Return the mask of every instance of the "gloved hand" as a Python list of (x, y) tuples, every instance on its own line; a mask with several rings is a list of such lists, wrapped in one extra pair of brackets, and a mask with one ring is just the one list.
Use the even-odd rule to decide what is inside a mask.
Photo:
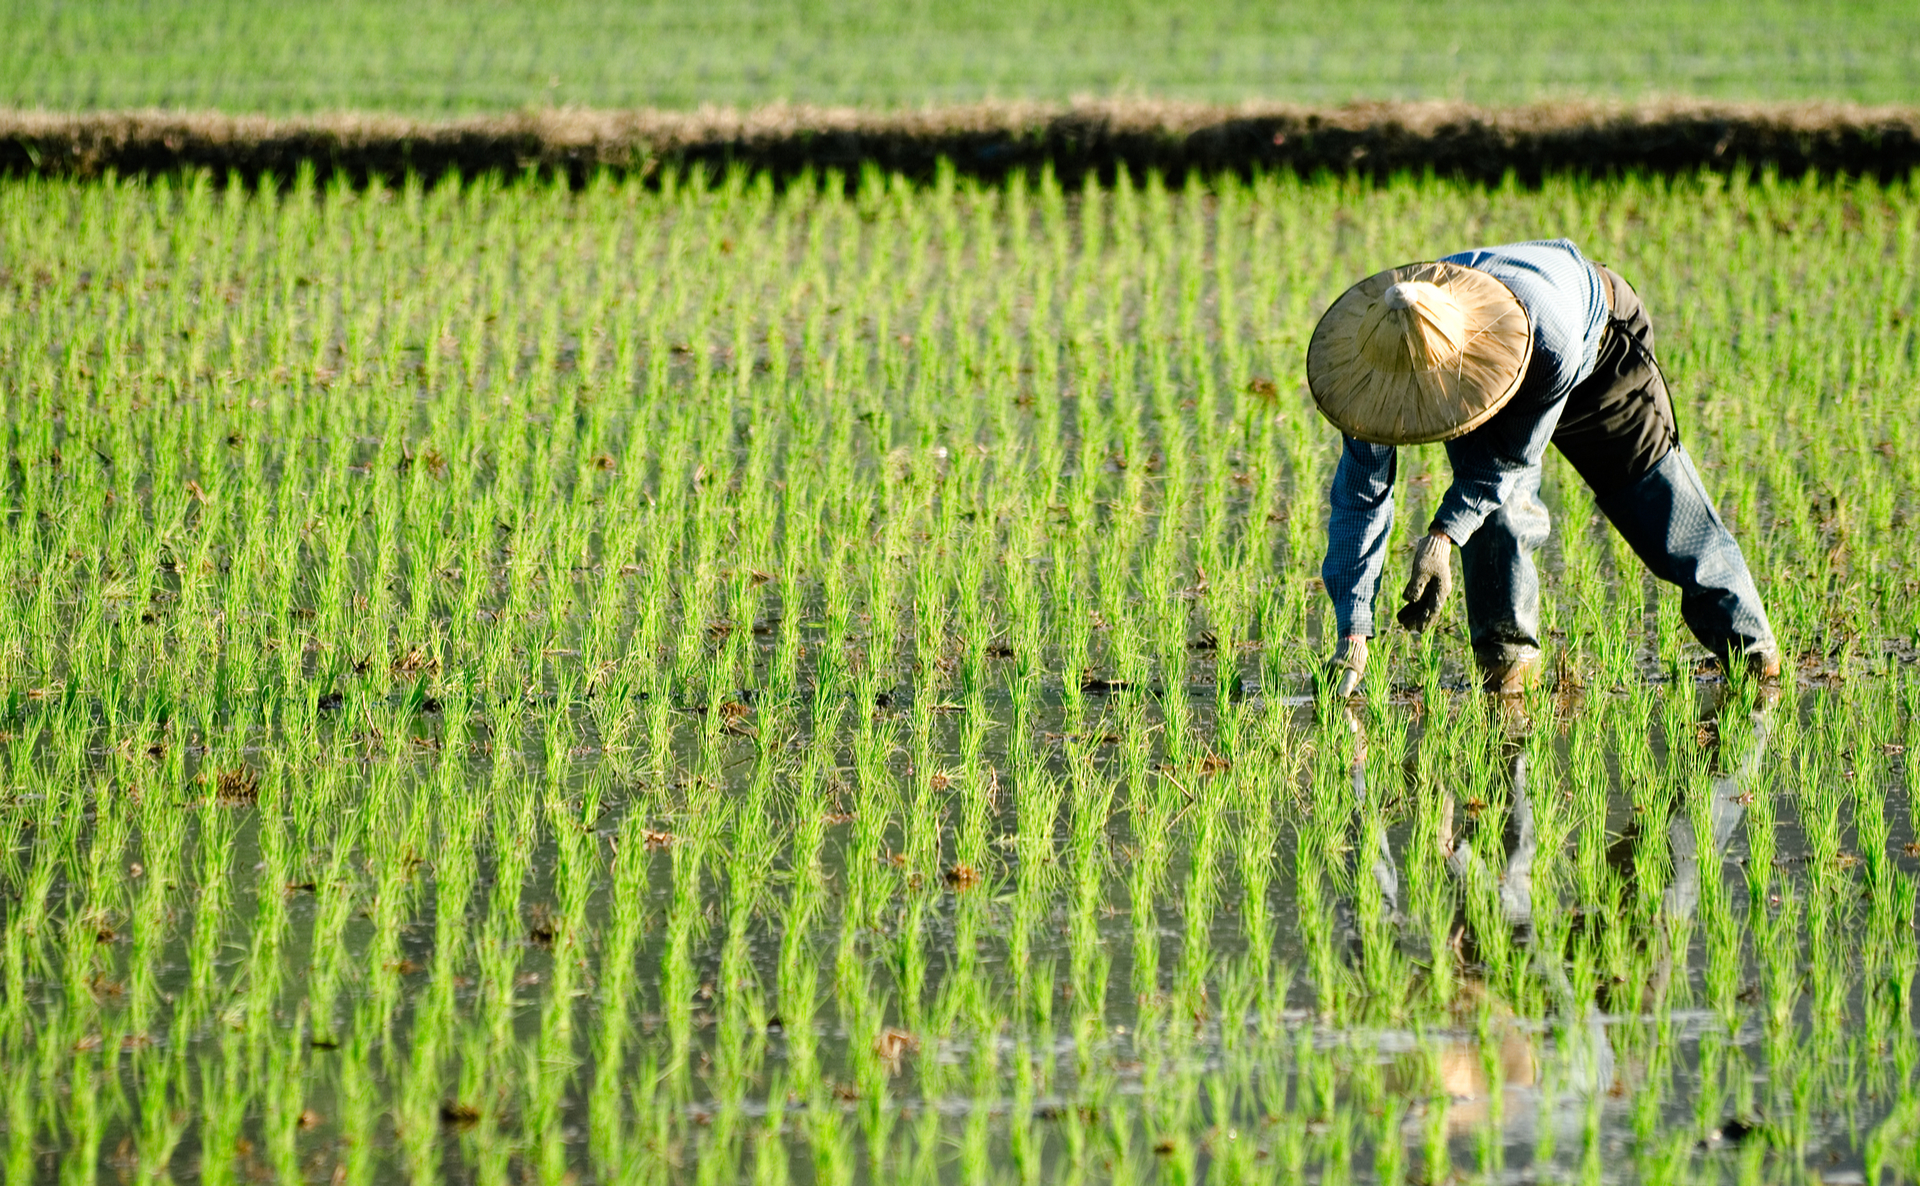
[(1397, 620), (1406, 629), (1417, 632), (1424, 631), (1435, 619), (1451, 591), (1450, 540), (1443, 535), (1430, 534), (1421, 538), (1415, 547), (1410, 578), (1403, 591), (1403, 599), (1407, 604), (1398, 612)]
[(1358, 687), (1367, 663), (1368, 649), (1366, 637), (1348, 636), (1341, 639), (1325, 668), (1325, 684), (1336, 698), (1343, 699), (1351, 695)]

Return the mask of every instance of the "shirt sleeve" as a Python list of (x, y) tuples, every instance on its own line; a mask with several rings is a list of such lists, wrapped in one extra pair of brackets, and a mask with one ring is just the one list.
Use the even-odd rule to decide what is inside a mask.
[(1375, 633), (1372, 608), (1394, 520), (1392, 490), (1397, 468), (1397, 453), (1393, 447), (1372, 444), (1347, 436), (1330, 490), (1329, 543), (1321, 574), (1333, 606), (1340, 636), (1357, 635), (1370, 637)]
[(1543, 407), (1509, 407), (1477, 430), (1445, 443), (1453, 479), (1431, 523), (1431, 529), (1445, 532), (1455, 545), (1464, 545), (1491, 514), (1504, 504), (1523, 475), (1540, 464), (1565, 406), (1564, 391)]
[(1534, 336), (1533, 358), (1521, 390), (1506, 407), (1480, 428), (1446, 443), (1453, 479), (1430, 526), (1463, 545), (1510, 496), (1521, 478), (1540, 464), (1574, 386), (1591, 372), (1606, 325), (1607, 309), (1599, 275), (1570, 241), (1562, 239), (1475, 249), (1445, 259), (1482, 270), (1504, 282), (1527, 309)]

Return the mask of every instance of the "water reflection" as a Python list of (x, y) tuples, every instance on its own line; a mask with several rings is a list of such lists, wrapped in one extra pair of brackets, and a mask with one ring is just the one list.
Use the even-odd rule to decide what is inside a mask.
[(1697, 837), (1691, 812), (1676, 812), (1667, 830), (1675, 875), (1663, 894), (1663, 911), (1670, 919), (1691, 919), (1699, 903), (1702, 839), (1710, 856), (1723, 855), (1744, 815), (1764, 754), (1771, 727), (1772, 697), (1763, 698), (1750, 714), (1750, 731), (1729, 753), (1722, 725), (1730, 710), (1724, 691), (1717, 709), (1702, 726), (1708, 737), (1712, 764), (1707, 812), (1709, 833), (1705, 838)]
[[(1470, 1134), (1496, 1119), (1510, 1142), (1538, 1142), (1544, 1128), (1565, 1139), (1592, 1128), (1599, 1099), (1623, 1092), (1608, 1026), (1613, 1023), (1599, 985), (1576, 986), (1570, 979), (1568, 955), (1538, 934), (1533, 875), (1538, 846), (1529, 764), (1534, 725), (1513, 699), (1488, 702), (1499, 719), (1505, 812), (1462, 802), (1450, 785), (1439, 790), (1436, 823), (1414, 825), (1403, 846), (1434, 844), (1455, 890), (1456, 908), (1448, 948), (1438, 952), (1401, 909), (1401, 875), (1387, 835), (1380, 835), (1367, 869), (1400, 948), (1430, 971), (1447, 962), (1462, 1029), (1410, 1036), (1422, 1056), (1415, 1068), (1397, 1065), (1388, 1085), (1405, 1096), (1435, 1093), (1445, 1098), (1440, 1124), (1450, 1138)], [(1703, 814), (1681, 802), (1665, 828), (1671, 875), (1658, 895), (1667, 922), (1689, 921), (1699, 906), (1702, 875), (1715, 876), (1744, 815), (1764, 759), (1774, 698), (1764, 692), (1753, 702), (1724, 687), (1714, 694), (1697, 726), (1710, 758)], [(1545, 1018), (1531, 1018), (1505, 1000), (1481, 954), (1508, 948), (1516, 952), (1549, 1005)], [(1367, 736), (1357, 716), (1347, 708), (1345, 721), (1353, 743), (1351, 778), (1355, 808), (1363, 814), (1370, 800)], [(1666, 928), (1656, 928), (1652, 992), (1657, 998), (1675, 973), (1685, 976), (1685, 946), (1676, 956)], [(1647, 867), (1634, 861), (1639, 815), (1608, 853), (1608, 864), (1632, 886)], [(1352, 958), (1361, 959), (1357, 904), (1343, 904)], [(1430, 1123), (1416, 1113), (1406, 1122), (1410, 1132)], [(1474, 912), (1468, 903), (1497, 904), (1497, 910)], [(1746, 730), (1730, 728), (1739, 715), (1746, 717)], [(1563, 927), (1543, 929), (1554, 937), (1567, 935)]]

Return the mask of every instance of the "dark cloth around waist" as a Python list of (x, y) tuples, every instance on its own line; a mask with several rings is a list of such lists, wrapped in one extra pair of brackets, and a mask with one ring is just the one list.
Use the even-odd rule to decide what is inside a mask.
[(1650, 322), (1640, 296), (1618, 274), (1598, 263), (1594, 265), (1608, 291), (1612, 310), (1594, 369), (1569, 395), (1552, 441), (1597, 495), (1604, 496), (1632, 484), (1653, 470), (1677, 442), (1677, 425), (1668, 388), (1655, 356)]

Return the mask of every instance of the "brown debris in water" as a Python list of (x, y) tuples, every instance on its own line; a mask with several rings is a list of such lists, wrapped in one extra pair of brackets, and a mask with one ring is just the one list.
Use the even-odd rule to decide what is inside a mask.
[(213, 780), (217, 802), (230, 805), (249, 804), (257, 802), (259, 795), (259, 780), (257, 775), (244, 765), (218, 772)]
[(874, 1042), (875, 1053), (894, 1073), (898, 1072), (904, 1056), (919, 1049), (921, 1040), (907, 1031), (889, 1027), (883, 1030)]

